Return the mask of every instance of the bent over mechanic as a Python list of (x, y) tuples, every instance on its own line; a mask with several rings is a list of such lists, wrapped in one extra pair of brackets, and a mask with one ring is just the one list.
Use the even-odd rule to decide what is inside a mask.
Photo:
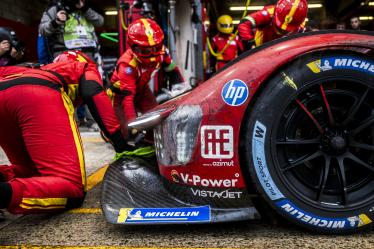
[(109, 99), (103, 89), (101, 78), (95, 65), (87, 56), (79, 52), (65, 52), (57, 57), (54, 63), (38, 68), (30, 68), (17, 66), (0, 68), (0, 117), (2, 121), (0, 125), (0, 144), (12, 165), (0, 165), (0, 209), (7, 208), (9, 212), (26, 214), (60, 210), (80, 206), (84, 200), (86, 188), (86, 180), (83, 150), (81, 141), (74, 117), (74, 106), (82, 101), (86, 103), (96, 121), (107, 137), (111, 140), (116, 152), (120, 152), (130, 149), (121, 133), (119, 123), (114, 113)]

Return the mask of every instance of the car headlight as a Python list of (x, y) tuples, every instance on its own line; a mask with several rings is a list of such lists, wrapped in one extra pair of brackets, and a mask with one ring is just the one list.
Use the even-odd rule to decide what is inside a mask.
[(156, 154), (159, 162), (163, 165), (168, 166), (186, 165), (190, 160), (196, 144), (197, 135), (200, 125), (202, 117), (202, 111), (199, 105), (187, 105), (179, 107), (171, 114), (159, 125), (155, 129), (154, 135), (155, 139)]

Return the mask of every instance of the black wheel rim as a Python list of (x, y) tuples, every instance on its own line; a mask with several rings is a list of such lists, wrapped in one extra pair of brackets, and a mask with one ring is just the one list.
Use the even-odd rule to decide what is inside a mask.
[(275, 126), (271, 145), (277, 173), (287, 189), (297, 198), (309, 205), (313, 205), (324, 209), (339, 209), (344, 210), (361, 207), (374, 198), (374, 91), (368, 82), (360, 81), (353, 79), (335, 79), (331, 78), (323, 81), (316, 81), (306, 85), (298, 94), (291, 98)]

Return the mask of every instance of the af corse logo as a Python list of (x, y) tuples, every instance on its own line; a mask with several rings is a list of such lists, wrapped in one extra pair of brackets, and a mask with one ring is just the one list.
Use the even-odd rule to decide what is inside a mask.
[(249, 91), (247, 85), (242, 81), (238, 79), (233, 79), (225, 84), (222, 90), (221, 96), (222, 96), (223, 101), (227, 104), (231, 106), (239, 106), (243, 104), (246, 100), (249, 94)]
[(201, 127), (201, 155), (203, 158), (222, 159), (229, 159), (233, 157), (233, 127), (231, 126), (206, 125)]

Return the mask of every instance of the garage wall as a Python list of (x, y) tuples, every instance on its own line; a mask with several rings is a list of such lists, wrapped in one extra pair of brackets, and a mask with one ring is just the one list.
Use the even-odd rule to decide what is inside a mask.
[(32, 25), (36, 22), (40, 21), (42, 14), (47, 4), (43, 1), (23, 0), (0, 0), (0, 17), (8, 20), (21, 23), (27, 25)]
[[(176, 27), (173, 28), (176, 30), (176, 48), (177, 62), (186, 80), (193, 76), (193, 72), (191, 65), (191, 43), (193, 40), (193, 31), (190, 19), (191, 17), (190, 5), (189, 1), (182, 1), (178, 0), (180, 1), (176, 1)], [(190, 41), (189, 56), (187, 64), (186, 63), (186, 58), (187, 54), (186, 53), (187, 41)]]
[[(176, 27), (173, 28), (177, 30), (176, 34), (176, 48), (177, 60), (176, 60), (182, 71), (186, 81), (193, 83), (202, 79), (202, 56), (201, 45), (202, 41), (201, 34), (201, 30), (199, 30), (199, 26), (191, 22), (192, 9), (191, 8), (190, 1), (176, 0)], [(187, 59), (187, 46), (189, 40), (189, 51)]]

